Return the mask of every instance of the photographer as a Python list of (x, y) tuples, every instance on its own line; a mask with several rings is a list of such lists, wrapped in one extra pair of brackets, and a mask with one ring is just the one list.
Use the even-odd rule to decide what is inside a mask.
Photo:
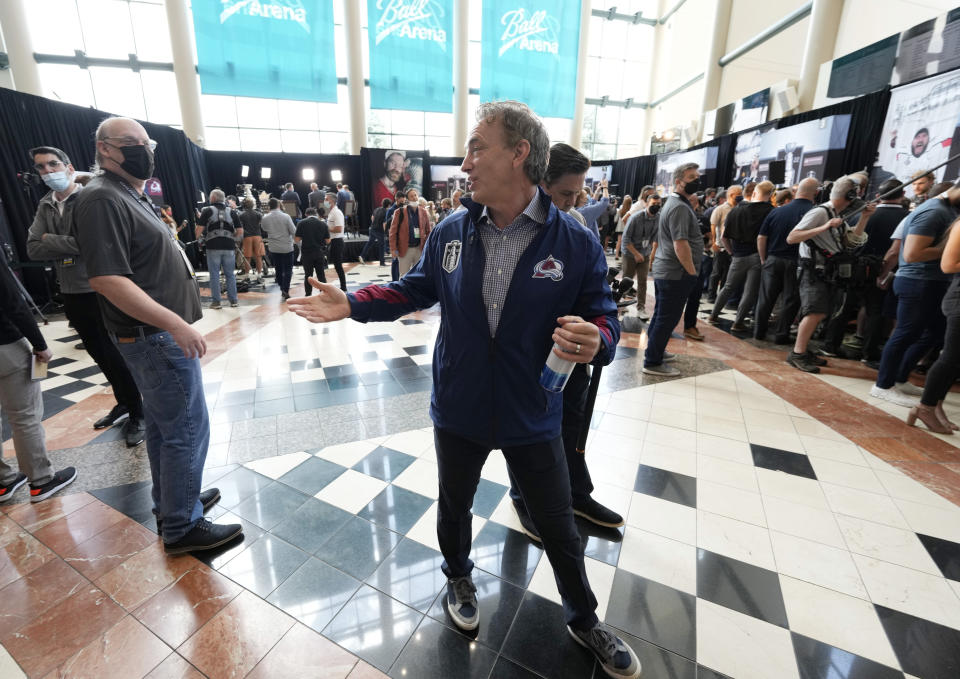
[(30, 150), (35, 170), (51, 190), (41, 199), (27, 238), (27, 252), (33, 260), (53, 260), (59, 279), (65, 314), (82, 341), (85, 349), (110, 383), (117, 403), (110, 412), (93, 424), (94, 429), (105, 429), (125, 419), (123, 432), (126, 444), (131, 448), (144, 441), (145, 431), (141, 395), (126, 364), (107, 334), (96, 294), (88, 283), (88, 276), (73, 234), (72, 218), (77, 199), (83, 187), (75, 181), (75, 171), (66, 154), (61, 149), (44, 146)]
[(255, 209), (255, 202), (252, 197), (243, 198), (242, 210), (239, 215), (243, 235), (242, 246), (244, 258), (243, 265), (243, 274), (248, 276), (249, 281), (250, 262), (252, 260), (258, 281), (267, 274), (266, 255), (261, 226), (262, 214), (259, 210)]
[(867, 237), (864, 233), (868, 220), (877, 207), (872, 203), (862, 212), (856, 227), (850, 228), (839, 215), (857, 198), (856, 182), (845, 177), (838, 180), (831, 189), (829, 201), (809, 210), (786, 238), (788, 244), (800, 243), (800, 278), (799, 283), (802, 315), (793, 349), (786, 359), (789, 364), (803, 372), (818, 373), (820, 365), (825, 365), (826, 361), (815, 356), (808, 349), (808, 343), (818, 325), (829, 312), (833, 295), (840, 278), (850, 275), (846, 267), (851, 267), (852, 252), (866, 243)]
[(225, 204), (225, 193), (219, 189), (215, 189), (210, 192), (211, 204), (200, 213), (196, 230), (196, 238), (204, 242), (206, 248), (208, 269), (210, 276), (210, 288), (212, 300), (210, 308), (216, 310), (221, 308), (220, 297), (220, 274), (221, 268), (226, 276), (228, 298), (231, 307), (238, 307), (238, 300), (235, 269), (236, 259), (236, 239), (243, 237), (243, 229), (238, 213), (233, 209)]

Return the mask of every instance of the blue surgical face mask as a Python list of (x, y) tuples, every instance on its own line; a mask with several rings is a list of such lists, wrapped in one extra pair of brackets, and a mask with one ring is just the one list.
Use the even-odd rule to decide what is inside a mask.
[(70, 178), (65, 171), (60, 171), (58, 172), (52, 172), (47, 174), (42, 177), (45, 184), (51, 189), (55, 191), (64, 191), (70, 184)]

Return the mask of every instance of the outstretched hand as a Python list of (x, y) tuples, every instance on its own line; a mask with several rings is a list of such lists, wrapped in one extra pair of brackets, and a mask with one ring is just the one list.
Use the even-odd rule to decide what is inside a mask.
[(350, 317), (350, 306), (345, 293), (337, 287), (326, 283), (322, 283), (313, 277), (307, 279), (316, 292), (312, 296), (297, 297), (288, 299), (287, 304), (293, 312), (313, 323), (322, 323), (335, 321)]

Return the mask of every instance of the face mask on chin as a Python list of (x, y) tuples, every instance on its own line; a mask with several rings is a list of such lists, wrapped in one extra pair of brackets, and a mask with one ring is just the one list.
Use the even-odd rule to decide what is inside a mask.
[(58, 192), (63, 191), (70, 185), (71, 177), (70, 178), (64, 170), (59, 172), (52, 172), (42, 176), (42, 178), (45, 184), (51, 189)]
[(123, 154), (125, 160), (119, 165), (126, 173), (135, 178), (144, 181), (153, 176), (154, 164), (154, 153), (147, 146), (141, 145), (132, 145), (119, 148)]

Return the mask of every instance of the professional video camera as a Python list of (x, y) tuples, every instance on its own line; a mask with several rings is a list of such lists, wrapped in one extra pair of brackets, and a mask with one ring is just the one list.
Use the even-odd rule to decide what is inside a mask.
[(16, 174), (18, 181), (26, 188), (42, 185), (42, 180), (39, 174), (31, 171), (21, 171)]

